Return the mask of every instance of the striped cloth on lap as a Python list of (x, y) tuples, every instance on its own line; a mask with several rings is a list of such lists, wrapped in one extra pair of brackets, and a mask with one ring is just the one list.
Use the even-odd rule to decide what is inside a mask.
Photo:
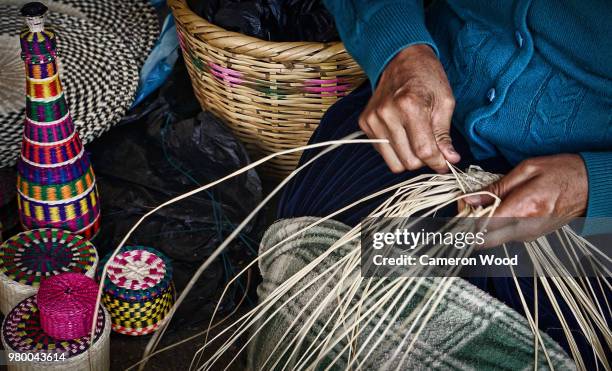
[[(402, 364), (401, 369), (419, 370), (430, 369), (504, 369), (521, 370), (534, 369), (534, 336), (526, 319), (517, 312), (463, 279), (456, 278)], [(322, 273), (348, 252), (359, 247), (356, 241), (334, 251), (299, 283), (283, 296), (268, 313), (278, 309), (278, 314), (262, 316), (269, 321), (257, 334), (249, 345), (249, 368), (254, 369), (269, 369), (277, 360), (274, 355), (266, 365), (266, 360), (279, 342), (286, 344), (295, 336), (297, 330), (288, 327), (305, 310), (297, 323), (303, 323), (302, 318), (308, 318), (324, 296), (338, 289), (338, 277), (333, 277), (326, 286), (312, 285), (279, 309), (279, 305), (304, 287), (303, 283)], [(257, 289), (260, 301), (265, 299), (281, 284), (317, 257), (322, 255), (331, 245), (351, 229), (340, 222), (328, 220), (284, 243), (261, 259), (260, 264), (263, 281)], [(381, 369), (391, 357), (406, 334), (406, 328), (401, 326), (422, 300), (428, 289), (436, 287), (442, 278), (425, 278), (422, 289), (417, 292), (381, 341), (363, 361), (362, 369)], [(271, 247), (319, 219), (304, 217), (278, 221), (269, 228), (262, 240), (260, 251), (260, 256)], [(293, 362), (302, 356), (338, 306), (338, 302), (323, 309), (309, 333), (307, 333)], [(541, 331), (548, 353), (555, 369), (575, 369), (575, 365), (558, 344)], [(348, 341), (343, 338), (317, 366), (322, 369), (341, 353), (334, 365), (333, 369), (346, 369), (349, 351), (342, 351)], [(369, 344), (374, 343), (388, 323), (375, 329), (376, 324), (380, 322), (381, 313), (376, 313), (357, 338), (357, 350), (374, 330), (376, 332)], [(541, 349), (538, 355), (538, 369), (549, 367)], [(394, 370), (402, 357), (401, 353), (390, 365)], [(391, 307), (390, 319), (398, 307), (385, 306), (384, 310)], [(276, 367), (280, 369), (288, 359), (284, 358)], [(364, 289), (363, 284), (357, 292), (357, 298)], [(410, 343), (414, 339), (410, 337), (404, 344)], [(316, 342), (328, 335), (324, 333)], [(350, 274), (360, 275), (359, 270)], [(367, 304), (360, 311), (367, 311)], [(376, 284), (374, 278), (369, 287)], [(290, 363), (289, 368), (294, 367), (294, 363)], [(324, 282), (326, 277), (317, 282)]]

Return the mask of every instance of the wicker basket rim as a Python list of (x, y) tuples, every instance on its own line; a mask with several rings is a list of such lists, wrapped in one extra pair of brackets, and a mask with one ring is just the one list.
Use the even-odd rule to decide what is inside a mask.
[[(257, 43), (262, 48), (276, 46), (310, 47), (315, 46), (328, 47), (342, 45), (342, 41), (337, 41), (324, 43), (320, 42), (296, 41), (282, 41), (278, 42), (274, 41), (263, 40), (256, 37), (245, 35), (241, 33), (233, 31), (229, 31), (221, 27), (209, 22), (191, 10), (186, 0), (167, 0), (167, 4), (173, 11), (175, 18), (177, 15), (176, 10), (180, 10), (186, 14), (177, 16), (179, 17), (190, 17), (190, 23), (196, 23), (191, 28), (205, 27), (212, 30), (205, 33), (197, 32), (197, 36), (211, 45), (221, 49), (225, 49), (225, 45), (220, 44), (215, 38), (208, 38), (207, 35), (213, 32), (222, 32), (233, 37), (237, 40), (244, 44)], [(240, 54), (249, 55), (254, 54), (246, 51)]]

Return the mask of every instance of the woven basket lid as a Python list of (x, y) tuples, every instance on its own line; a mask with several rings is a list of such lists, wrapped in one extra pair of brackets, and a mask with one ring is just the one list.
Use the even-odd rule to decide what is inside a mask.
[[(124, 246), (121, 250), (108, 265), (107, 274), (104, 285), (104, 291), (111, 296), (123, 300), (136, 302), (147, 301), (162, 295), (170, 289), (172, 278), (172, 266), (170, 260), (162, 253), (152, 248), (143, 246)], [(103, 268), (109, 260), (111, 253), (102, 260), (98, 268), (97, 276), (99, 281)]]
[(12, 280), (28, 286), (38, 287), (43, 280), (51, 276), (68, 272), (85, 274), (96, 266), (97, 254), (94, 246), (81, 236), (66, 231), (55, 229), (39, 229), (20, 233), (4, 242), (0, 247), (0, 272)]
[[(56, 32), (62, 83), (74, 121), (84, 142), (88, 142), (99, 136), (120, 120), (132, 103), (138, 84), (139, 71), (159, 33), (157, 16), (147, 0), (124, 1), (120, 0), (63, 0), (44, 3), (49, 7), (46, 26)], [(11, 0), (0, 0), (0, 133), (0, 167), (14, 164), (19, 152), (24, 116), (25, 100), (23, 88), (25, 80), (24, 64), (21, 58), (18, 33), (24, 27), (23, 18), (19, 13), (19, 3)]]
[[(11, 350), (16, 352), (43, 351), (50, 353), (63, 353), (67, 358), (76, 356), (86, 351), (88, 347), (89, 336), (85, 336), (80, 338), (69, 340), (57, 340), (47, 335), (43, 330), (40, 324), (40, 313), (36, 304), (35, 296), (32, 296), (19, 303), (6, 317), (2, 326), (2, 337)], [(96, 331), (95, 335), (96, 342), (104, 331), (105, 319), (106, 314), (100, 306), (98, 314)]]

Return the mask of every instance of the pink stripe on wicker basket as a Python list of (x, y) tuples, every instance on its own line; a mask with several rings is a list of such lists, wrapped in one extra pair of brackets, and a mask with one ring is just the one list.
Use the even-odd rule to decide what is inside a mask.
[(342, 83), (346, 82), (346, 79), (340, 78), (334, 78), (332, 79), (308, 79), (304, 81), (305, 86), (306, 85), (312, 85), (331, 84), (335, 84)]
[(239, 72), (228, 68), (223, 67), (211, 62), (209, 65), (211, 68), (211, 73), (217, 78), (230, 83), (233, 87), (235, 83), (236, 84), (241, 84), (245, 81), (239, 77), (243, 75)]
[(209, 66), (214, 70), (218, 71), (222, 74), (237, 77), (242, 77), (243, 74), (240, 72), (229, 68), (223, 67), (215, 63), (211, 62), (209, 62)]
[(76, 273), (65, 273), (46, 279), (41, 285), (37, 297), (37, 303), (40, 313), (41, 327), (51, 337), (62, 340), (76, 339), (87, 335), (92, 322), (98, 287), (92, 279), (82, 274)]
[(334, 85), (336, 86), (323, 87), (317, 86), (319, 87), (309, 86), (304, 87), (304, 91), (311, 92), (321, 93), (328, 92), (345, 92), (352, 88), (348, 85)]

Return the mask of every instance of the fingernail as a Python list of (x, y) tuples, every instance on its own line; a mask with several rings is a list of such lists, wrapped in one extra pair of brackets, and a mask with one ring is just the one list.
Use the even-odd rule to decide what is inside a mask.
[(468, 196), (464, 198), (464, 201), (469, 204), (472, 205), (479, 205), (481, 202), (481, 196), (479, 195), (471, 195), (473, 196)]

